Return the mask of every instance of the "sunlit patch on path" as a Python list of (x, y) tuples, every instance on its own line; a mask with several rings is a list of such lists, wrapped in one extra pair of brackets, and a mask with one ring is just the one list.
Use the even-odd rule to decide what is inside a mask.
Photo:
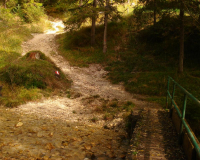
[(51, 29), (44, 32), (47, 34), (55, 34), (59, 32), (59, 33), (63, 33), (64, 31), (65, 26), (63, 22), (64, 21), (58, 20), (60, 21), (50, 21), (50, 22), (52, 25), (53, 30)]

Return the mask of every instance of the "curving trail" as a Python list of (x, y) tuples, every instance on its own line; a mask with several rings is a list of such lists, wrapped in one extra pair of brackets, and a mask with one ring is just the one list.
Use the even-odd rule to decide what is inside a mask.
[[(102, 66), (98, 64), (93, 64), (86, 68), (82, 68), (70, 66), (68, 62), (60, 55), (58, 54), (56, 49), (57, 47), (55, 43), (55, 37), (57, 34), (57, 29), (53, 31), (48, 31), (43, 34), (34, 34), (34, 38), (24, 43), (23, 44), (23, 55), (29, 51), (34, 50), (39, 50), (46, 54), (65, 74), (69, 76), (73, 83), (71, 88), (73, 92), (78, 93), (81, 95), (79, 98), (73, 99), (57, 97), (52, 97), (42, 102), (31, 102), (24, 105), (18, 107), (18, 110), (23, 110), (27, 112), (32, 113), (36, 112), (37, 114), (48, 115), (48, 117), (56, 117), (60, 116), (60, 118), (71, 121), (77, 121), (83, 120), (84, 123), (88, 122), (88, 117), (93, 116), (88, 113), (91, 108), (89, 109), (82, 104), (82, 99), (93, 96), (97, 95), (104, 99), (109, 100), (116, 99), (120, 101), (131, 101), (135, 104), (137, 108), (143, 108), (146, 106), (155, 108), (155, 104), (145, 102), (145, 101), (138, 100), (133, 97), (137, 95), (132, 95), (125, 91), (123, 85), (117, 85), (111, 84), (108, 80), (104, 78), (107, 72), (103, 70)], [(57, 25), (61, 27), (58, 28), (64, 27), (60, 21), (54, 23), (54, 27), (57, 28)], [(87, 110), (87, 114), (83, 114), (83, 109)], [(79, 114), (74, 115), (72, 112), (74, 110)]]
[[(0, 107), (0, 159), (25, 160), (25, 159), (34, 160), (109, 160), (121, 160), (131, 158), (126, 155), (128, 150), (131, 156), (134, 149), (138, 152), (142, 149), (145, 150), (144, 145), (150, 146), (146, 152), (142, 152), (138, 154), (138, 158), (142, 160), (146, 157), (152, 159), (156, 159), (161, 158), (171, 160), (165, 152), (166, 148), (165, 143), (156, 138), (156, 136), (162, 137), (162, 124), (158, 123), (160, 117), (157, 113), (164, 110), (154, 104), (139, 100), (139, 95), (132, 95), (126, 92), (122, 85), (114, 85), (104, 78), (106, 73), (101, 65), (93, 64), (86, 68), (82, 68), (70, 66), (68, 62), (61, 56), (57, 52), (57, 47), (55, 43), (55, 37), (60, 30), (65, 25), (60, 21), (51, 22), (55, 29), (42, 34), (33, 34), (33, 39), (23, 43), (23, 55), (29, 51), (34, 50), (39, 50), (47, 55), (73, 82), (71, 90), (71, 97), (68, 99), (68, 95), (51, 97), (37, 102), (30, 102), (12, 109)], [(102, 99), (109, 101), (116, 98), (119, 101), (132, 101), (135, 105), (134, 114), (137, 115), (143, 108), (143, 124), (148, 124), (145, 129), (138, 126), (135, 131), (143, 132), (141, 139), (142, 146), (138, 148), (134, 148), (129, 147), (129, 142), (127, 139), (127, 134), (124, 129), (125, 125), (122, 117), (125, 112), (115, 115), (114, 119), (110, 121), (105, 121), (103, 117), (104, 115), (94, 111), (96, 107), (102, 105)], [(159, 144), (158, 150), (149, 151), (155, 145)], [(94, 124), (91, 120), (92, 117), (97, 117), (98, 121)], [(153, 136), (155, 141), (150, 144), (149, 143)], [(154, 135), (145, 138), (146, 134)], [(159, 133), (153, 133), (157, 128)], [(163, 119), (170, 123), (165, 116)], [(154, 124), (158, 124), (158, 128)], [(170, 132), (174, 134), (176, 132)], [(161, 154), (163, 156), (157, 156)]]

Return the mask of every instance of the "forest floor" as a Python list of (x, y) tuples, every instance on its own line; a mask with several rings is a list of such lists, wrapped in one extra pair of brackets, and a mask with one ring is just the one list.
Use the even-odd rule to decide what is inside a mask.
[[(125, 110), (118, 113), (110, 120), (105, 120), (105, 113), (98, 111), (104, 103), (108, 104), (114, 102), (121, 103), (129, 101), (136, 105), (133, 110), (135, 115), (145, 108), (149, 110), (163, 111), (162, 107), (154, 103), (144, 101), (144, 97), (139, 95), (133, 95), (126, 92), (123, 86), (119, 84), (111, 84), (106, 78), (106, 72), (100, 64), (92, 64), (87, 68), (81, 68), (74, 66), (70, 66), (68, 62), (61, 56), (57, 52), (57, 46), (55, 42), (55, 36), (61, 32), (56, 29), (64, 27), (61, 21), (55, 21), (54, 25), (55, 29), (42, 34), (33, 34), (33, 39), (23, 43), (23, 55), (29, 51), (34, 50), (39, 50), (47, 55), (72, 81), (72, 86), (68, 94), (62, 94), (40, 100), (36, 102), (30, 102), (15, 108), (6, 108), (2, 107), (0, 110), (0, 159), (28, 159), (32, 160), (36, 159), (75, 160), (83, 160), (96, 159), (100, 160), (113, 159), (125, 159), (129, 145), (125, 128), (125, 124), (123, 116), (126, 112)], [(150, 117), (153, 118), (158, 118), (158, 115)], [(165, 152), (162, 157), (165, 157)], [(180, 153), (182, 154), (181, 148)]]

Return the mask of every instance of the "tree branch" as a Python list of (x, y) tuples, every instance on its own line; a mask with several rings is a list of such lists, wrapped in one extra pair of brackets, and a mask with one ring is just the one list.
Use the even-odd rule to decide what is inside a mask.
[(89, 0), (88, 0), (82, 5), (74, 8), (68, 9), (68, 11), (72, 11), (78, 9), (80, 9), (84, 7), (88, 4)]

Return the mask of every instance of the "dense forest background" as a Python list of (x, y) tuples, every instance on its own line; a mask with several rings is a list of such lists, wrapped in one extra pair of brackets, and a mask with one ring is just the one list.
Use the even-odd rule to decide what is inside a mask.
[[(80, 67), (85, 66), (91, 63), (99, 63), (103, 65), (108, 72), (108, 78), (114, 83), (121, 83), (125, 86), (126, 90), (132, 93), (146, 95), (146, 100), (159, 103), (165, 106), (165, 101), (168, 75), (172, 77), (197, 98), (200, 99), (200, 38), (200, 2), (197, 0), (123, 0), (81, 0), (77, 1), (71, 0), (0, 0), (0, 11), (0, 72), (1, 82), (4, 87), (3, 91), (7, 98), (1, 98), (1, 102), (6, 105), (11, 107), (25, 102), (26, 101), (39, 98), (41, 94), (49, 95), (49, 90), (53, 90), (53, 86), (44, 86), (42, 81), (38, 82), (36, 79), (29, 84), (31, 75), (18, 81), (14, 78), (13, 74), (19, 71), (19, 64), (16, 64), (16, 59), (21, 55), (21, 43), (30, 38), (33, 32), (39, 33), (50, 27), (49, 19), (57, 18), (62, 19), (65, 23), (67, 32), (57, 36), (57, 43), (60, 44), (60, 52), (72, 65), (76, 65)], [(200, 131), (199, 127), (200, 119), (200, 108), (188, 99), (187, 112), (186, 117), (191, 125), (195, 133), (200, 137)], [(175, 99), (181, 108), (182, 105), (183, 93), (177, 90)], [(20, 78), (22, 73), (29, 72), (27, 65), (23, 62), (17, 62), (21, 64), (21, 69), (18, 75)]]

